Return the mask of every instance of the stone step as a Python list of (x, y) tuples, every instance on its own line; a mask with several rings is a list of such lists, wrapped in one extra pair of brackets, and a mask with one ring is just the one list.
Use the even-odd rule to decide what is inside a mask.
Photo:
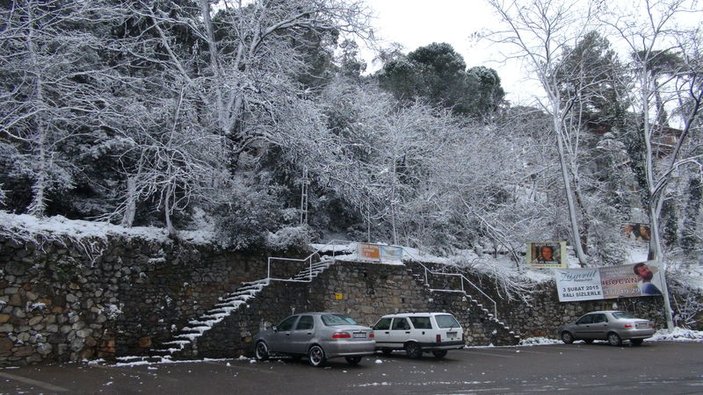
[(206, 314), (199, 317), (198, 319), (189, 321), (188, 323), (190, 324), (198, 322), (207, 322), (215, 320), (221, 319), (227, 316), (227, 314), (225, 313), (221, 313), (217, 314)]
[(234, 290), (234, 293), (255, 292), (257, 292), (261, 290), (264, 286), (257, 284), (255, 285), (249, 285), (240, 287)]
[(181, 330), (181, 333), (187, 334), (196, 333), (202, 333), (205, 331), (210, 329), (210, 326), (200, 325), (202, 326), (190, 326), (186, 327)]
[(150, 356), (134, 356), (120, 357), (116, 359), (118, 364), (136, 364), (145, 363), (143, 364), (150, 363), (160, 363), (166, 361), (170, 361), (170, 358), (167, 356), (154, 356), (148, 355)]
[(169, 356), (175, 351), (179, 351), (183, 349), (184, 348), (175, 348), (171, 349), (154, 349), (150, 350), (150, 355), (164, 357)]
[(190, 344), (190, 342), (186, 340), (173, 340), (166, 342), (162, 343), (162, 345), (167, 345), (181, 346), (181, 347), (187, 344)]
[(241, 291), (239, 291), (239, 290), (218, 298), (219, 300), (240, 296), (249, 296), (254, 295), (261, 291), (261, 289), (257, 288), (256, 289), (252, 289)]
[(241, 282), (242, 286), (237, 289), (242, 289), (247, 287), (248, 286), (263, 286), (268, 285), (268, 279), (261, 279), (263, 280), (259, 280), (248, 282)]
[[(251, 297), (246, 297), (248, 298), (235, 298), (223, 301), (214, 305), (214, 309), (217, 309), (227, 307), (238, 307), (242, 304), (244, 304), (246, 300), (251, 299)], [(209, 311), (205, 314), (207, 314), (211, 313), (211, 311)]]

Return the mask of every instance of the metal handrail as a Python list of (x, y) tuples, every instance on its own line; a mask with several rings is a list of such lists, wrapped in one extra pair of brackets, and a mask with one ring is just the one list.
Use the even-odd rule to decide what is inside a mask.
[[(319, 253), (328, 246), (334, 245), (342, 243), (346, 243), (347, 246), (354, 242), (343, 240), (331, 240), (315, 250), (315, 251), (305, 258), (297, 258), (275, 257), (268, 257), (267, 264), (267, 279), (270, 281), (301, 282), (312, 282), (312, 260), (314, 256), (320, 256)], [(272, 260), (295, 262), (308, 262), (308, 279), (306, 280), (290, 278), (279, 278), (271, 277), (271, 264)], [(337, 252), (336, 248), (333, 248), (332, 253), (332, 259), (336, 257)]]
[(461, 290), (445, 289), (436, 289), (437, 291), (446, 292), (461, 292), (467, 295), (464, 285), (464, 280), (493, 304), (494, 312), (494, 317), (498, 320), (497, 308), (497, 304), (495, 300), (488, 295), (470, 280), (461, 273), (447, 273), (434, 271), (430, 269), (426, 266), (420, 262), (419, 258), (412, 253), (408, 251), (403, 247), (400, 248), (409, 255), (414, 258), (415, 262), (424, 268), (425, 284), (429, 286), (428, 273), (432, 275), (436, 275), (450, 277), (460, 277), (461, 281)]

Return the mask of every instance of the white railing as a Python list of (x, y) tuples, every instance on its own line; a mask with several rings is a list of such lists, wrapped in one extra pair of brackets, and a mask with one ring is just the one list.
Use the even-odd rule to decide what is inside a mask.
[[(348, 246), (353, 243), (345, 240), (333, 240), (318, 248), (315, 251), (305, 258), (298, 259), (294, 258), (276, 257), (269, 257), (267, 264), (267, 280), (272, 281), (299, 282), (311, 282), (313, 275), (313, 259), (316, 255), (320, 259), (320, 252), (328, 249), (328, 247), (333, 246), (332, 251), (332, 260), (337, 256), (337, 245), (345, 244), (345, 250), (348, 249)], [(307, 263), (308, 267), (308, 275), (306, 279), (296, 279), (292, 277), (287, 278), (273, 277), (272, 274), (272, 264), (277, 262), (298, 263)]]
[(466, 283), (481, 294), (493, 304), (494, 318), (498, 319), (497, 308), (497, 304), (495, 300), (488, 295), (470, 280), (461, 273), (449, 273), (434, 271), (428, 268), (428, 267), (421, 263), (419, 258), (409, 251), (402, 247), (405, 254), (406, 254), (413, 258), (416, 263), (423, 267), (424, 270), (425, 284), (429, 286), (429, 275), (433, 275), (441, 277), (460, 277), (460, 289), (451, 288), (433, 289), (434, 291), (445, 292), (455, 292), (467, 295), (464, 284)]

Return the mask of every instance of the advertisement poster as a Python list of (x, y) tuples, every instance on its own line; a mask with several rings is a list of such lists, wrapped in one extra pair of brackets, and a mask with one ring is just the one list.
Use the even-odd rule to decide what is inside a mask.
[(555, 269), (556, 280), (559, 296), (559, 301), (563, 302), (604, 299), (601, 284), (601, 278), (599, 268), (591, 269)]
[(620, 298), (627, 297), (655, 296), (661, 295), (662, 283), (663, 279), (658, 266), (652, 261), (633, 264), (586, 269), (555, 269), (559, 298), (561, 302)]
[(566, 268), (566, 241), (548, 241), (546, 242), (531, 242), (527, 244), (527, 250), (526, 259), (532, 268)]
[(621, 266), (600, 267), (602, 286), (604, 295), (604, 299), (608, 299), (622, 297), (636, 297), (641, 295), (638, 285), (640, 278), (634, 274), (633, 265), (623, 265)]
[(383, 245), (381, 248), (381, 261), (385, 263), (402, 263), (402, 259), (403, 251), (401, 247)]
[(402, 257), (403, 251), (401, 247), (367, 243), (358, 243), (358, 252), (360, 259), (367, 261), (389, 263), (402, 263)]
[(380, 245), (367, 243), (358, 243), (358, 254), (360, 259), (368, 261), (380, 262), (381, 258), (381, 250)]

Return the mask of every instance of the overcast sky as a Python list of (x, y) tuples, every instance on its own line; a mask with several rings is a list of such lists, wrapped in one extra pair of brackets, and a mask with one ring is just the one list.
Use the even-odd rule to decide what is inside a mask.
[[(533, 95), (540, 93), (534, 91), (536, 83), (526, 81), (526, 74), (515, 61), (508, 64), (502, 63), (503, 57), (495, 46), (490, 46), (484, 42), (470, 41), (470, 35), (475, 32), (496, 27), (497, 18), (484, 0), (434, 0), (430, 2), (426, 0), (370, 0), (366, 3), (373, 9), (376, 17), (373, 23), (375, 36), (387, 44), (394, 42), (402, 44), (406, 53), (434, 42), (446, 42), (452, 45), (455, 50), (463, 56), (468, 67), (484, 66), (496, 69), (502, 81), (502, 85), (507, 93), (507, 99), (516, 104), (529, 104)], [(380, 66), (367, 59), (370, 68), (375, 70)], [(526, 87), (533, 86), (532, 90)]]

